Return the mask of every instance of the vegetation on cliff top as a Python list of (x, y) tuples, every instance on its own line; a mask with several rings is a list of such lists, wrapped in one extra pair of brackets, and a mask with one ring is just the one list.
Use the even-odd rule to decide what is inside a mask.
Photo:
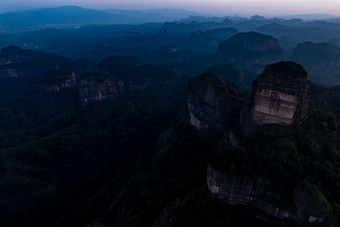
[(217, 93), (222, 94), (227, 94), (236, 99), (245, 102), (245, 99), (239, 88), (233, 82), (229, 81), (222, 80), (220, 77), (212, 73), (204, 73), (197, 77), (190, 80), (188, 84), (188, 90), (187, 88), (188, 93), (193, 93), (202, 91), (209, 86), (212, 86)]
[(259, 76), (260, 79), (266, 79), (267, 77), (284, 79), (288, 82), (295, 81), (307, 82), (307, 71), (299, 64), (295, 62), (289, 61), (282, 61), (272, 64), (266, 66), (264, 70)]
[[(71, 69), (57, 69), (59, 70), (55, 70), (48, 72), (42, 74), (40, 79), (39, 82), (40, 83), (44, 85), (52, 85), (57, 83), (64, 82), (67, 80), (73, 79), (72, 78), (72, 73), (73, 73)], [(73, 78), (74, 80), (76, 79), (74, 78)]]
[(319, 110), (311, 109), (306, 120), (300, 125), (287, 126), (277, 125), (269, 125), (264, 127), (256, 134), (240, 143), (238, 147), (228, 147), (223, 142), (210, 144), (215, 147), (215, 153), (211, 157), (210, 163), (213, 167), (219, 170), (249, 178), (266, 180), (273, 186), (273, 190), (277, 195), (273, 196), (281, 199), (283, 205), (289, 201), (292, 206), (293, 202), (293, 194), (295, 189), (300, 182), (307, 180), (318, 188), (308, 195), (315, 207), (317, 207), (321, 213), (329, 213), (332, 209), (331, 220), (335, 221), (340, 217), (340, 213), (336, 208), (340, 202), (336, 194), (340, 191), (340, 165), (340, 150), (338, 142), (340, 135), (337, 133), (340, 122), (336, 118), (329, 114)]

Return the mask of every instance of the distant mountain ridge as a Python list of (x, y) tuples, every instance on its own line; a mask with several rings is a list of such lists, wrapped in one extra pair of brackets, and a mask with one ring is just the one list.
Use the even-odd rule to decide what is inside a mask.
[(158, 22), (173, 21), (173, 20), (186, 18), (192, 15), (197, 15), (196, 13), (180, 9), (160, 9), (140, 11), (136, 10), (122, 10), (114, 9), (104, 10), (83, 8), (78, 6), (60, 6), (62, 7), (50, 8), (43, 8), (10, 12), (0, 14), (0, 31), (12, 31), (23, 30), (42, 29), (48, 27), (68, 27), (79, 26), (89, 24), (140, 24), (150, 22)]

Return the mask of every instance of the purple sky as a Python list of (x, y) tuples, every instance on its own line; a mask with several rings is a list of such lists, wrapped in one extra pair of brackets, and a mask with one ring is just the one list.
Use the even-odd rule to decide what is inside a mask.
[(279, 16), (299, 14), (331, 14), (340, 16), (340, 0), (0, 0), (0, 12), (11, 10), (32, 8), (41, 7), (48, 7), (64, 5), (76, 5), (91, 8), (106, 8), (129, 9), (149, 9), (172, 8), (181, 8), (202, 13), (220, 15), (218, 16), (236, 14), (248, 16), (257, 14), (267, 16)]

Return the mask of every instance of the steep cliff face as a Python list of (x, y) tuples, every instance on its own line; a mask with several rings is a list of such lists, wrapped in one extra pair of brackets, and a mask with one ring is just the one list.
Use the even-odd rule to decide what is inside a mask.
[(280, 218), (290, 218), (294, 216), (292, 212), (278, 206), (274, 205), (269, 202), (273, 197), (271, 191), (267, 188), (269, 188), (268, 184), (256, 181), (246, 178), (237, 177), (218, 171), (214, 169), (209, 165), (207, 171), (207, 181), (208, 187), (210, 191), (213, 195), (217, 196), (218, 199), (231, 205), (246, 205), (254, 207), (266, 213), (274, 216)]
[[(294, 193), (294, 198), (291, 198), (295, 205), (295, 209), (289, 209), (285, 208), (281, 205), (271, 202), (275, 196), (275, 191), (272, 190), (268, 183), (265, 183), (247, 178), (233, 176), (229, 174), (218, 171), (214, 169), (209, 165), (207, 171), (207, 181), (208, 187), (211, 193), (216, 196), (219, 200), (231, 205), (245, 205), (253, 207), (277, 218), (292, 218), (305, 223), (316, 223), (321, 222), (330, 214), (329, 204), (323, 205), (323, 207), (316, 205), (312, 198), (306, 194), (308, 194), (307, 189), (302, 189), (301, 186), (297, 186)], [(325, 203), (329, 203), (324, 198)]]
[(130, 95), (138, 93), (142, 93), (148, 91), (151, 93), (173, 89), (181, 79), (180, 75), (172, 68), (168, 66), (158, 65), (148, 65), (136, 57), (130, 56), (112, 56), (105, 59), (98, 64), (101, 73), (94, 73), (86, 74), (81, 78), (80, 87), (80, 98), (82, 103), (85, 104), (90, 101), (99, 100), (117, 97), (125, 95)]
[(235, 85), (226, 82), (214, 74), (203, 74), (198, 77), (191, 80), (188, 85), (188, 92), (187, 99), (189, 112), (191, 117), (190, 121), (192, 125), (201, 130), (211, 127), (225, 131), (228, 130), (231, 119), (237, 118), (241, 109), (244, 104), (244, 100), (243, 97)]
[(125, 86), (123, 80), (116, 80), (107, 73), (89, 73), (83, 75), (81, 79), (80, 86), (80, 102), (84, 105), (92, 101), (99, 101), (104, 99), (115, 98), (120, 96), (124, 94), (125, 90)]
[(42, 74), (39, 84), (40, 91), (47, 92), (56, 92), (63, 88), (68, 88), (72, 87), (76, 85), (76, 78), (75, 73), (71, 71), (73, 70), (67, 69), (63, 69), (65, 70), (56, 70), (48, 72)]
[(286, 124), (284, 125), (296, 124), (306, 117), (308, 108), (308, 88), (307, 73), (301, 65), (293, 62), (280, 62), (267, 66), (265, 69), (253, 83), (253, 88), (248, 105), (242, 112), (241, 123), (242, 127), (246, 132), (248, 127), (252, 124), (256, 125), (273, 124)]
[(241, 65), (248, 70), (258, 72), (258, 70), (262, 70), (264, 65), (271, 64), (275, 62), (279, 61), (283, 59), (283, 51), (279, 44), (278, 40), (271, 36), (265, 35), (259, 33), (253, 32), (245, 32), (243, 33), (239, 33), (233, 36), (227, 40), (223, 42), (218, 45), (219, 53), (222, 58), (230, 62), (236, 63)]

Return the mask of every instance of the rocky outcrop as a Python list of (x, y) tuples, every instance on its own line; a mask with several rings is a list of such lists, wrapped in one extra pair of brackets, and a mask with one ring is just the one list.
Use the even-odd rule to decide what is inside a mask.
[(104, 99), (115, 98), (120, 96), (124, 94), (125, 90), (125, 86), (123, 80), (116, 80), (107, 73), (89, 73), (83, 75), (81, 79), (80, 86), (80, 100), (83, 105), (87, 104), (92, 101), (99, 101)]
[(291, 56), (292, 60), (297, 62), (305, 67), (309, 73), (309, 77), (311, 80), (323, 85), (334, 86), (334, 84), (340, 84), (340, 48), (330, 43), (320, 43), (304, 42), (306, 43), (299, 44), (294, 50)]
[(299, 123), (307, 114), (309, 100), (308, 99), (308, 89), (309, 85), (307, 79), (307, 73), (301, 65), (293, 62), (280, 62), (267, 66), (265, 69), (253, 83), (253, 88), (248, 105), (244, 109), (242, 112), (241, 121), (241, 127), (247, 135), (253, 130), (251, 128), (259, 125), (272, 124), (283, 124), (287, 125)]
[(330, 207), (324, 196), (322, 201), (327, 205), (315, 205), (315, 203), (311, 197), (307, 195), (306, 189), (302, 189), (300, 185), (296, 187), (294, 194), (294, 198), (291, 198), (295, 205), (295, 209), (288, 209), (279, 204), (274, 204), (275, 198), (275, 193), (269, 183), (265, 183), (260, 181), (242, 177), (238, 177), (213, 169), (209, 164), (207, 171), (207, 184), (210, 192), (218, 198), (219, 200), (231, 205), (244, 205), (253, 207), (277, 218), (292, 218), (304, 223), (315, 223), (322, 222), (330, 213)]
[(0, 65), (12, 64), (16, 64), (28, 61), (32, 61), (35, 58), (44, 55), (44, 53), (40, 51), (30, 50), (24, 49), (14, 46), (8, 46), (10, 47), (3, 48), (0, 55)]
[(266, 35), (254, 32), (246, 32), (242, 33), (239, 33), (231, 37), (227, 40), (219, 44), (218, 47), (220, 57), (227, 61), (238, 64), (242, 65), (244, 69), (258, 73), (262, 70), (265, 65), (274, 63), (278, 61), (283, 60), (283, 54), (284, 52), (280, 46), (279, 41), (273, 37)]
[(332, 208), (328, 201), (315, 185), (310, 184), (307, 182), (301, 182), (296, 188), (294, 192), (294, 203), (297, 208), (296, 217), (300, 220), (304, 222), (312, 222), (316, 223), (319, 222), (323, 222), (326, 217), (330, 214)]
[(56, 69), (55, 65), (48, 64), (44, 64), (40, 62), (25, 62), (23, 63), (15, 64), (1, 65), (0, 68), (0, 77), (39, 77), (41, 74), (50, 70)]
[(0, 77), (40, 77), (43, 73), (51, 71), (60, 69), (71, 68), (75, 73), (79, 75), (94, 70), (93, 63), (89, 61), (80, 60), (74, 61), (70, 59), (56, 55), (51, 54), (47, 54), (43, 52), (32, 50), (23, 49), (13, 46), (11, 46), (3, 49), (0, 55)]
[(121, 96), (127, 96), (150, 91), (151, 94), (159, 91), (164, 92), (164, 90), (174, 89), (181, 78), (177, 72), (172, 67), (160, 65), (149, 65), (145, 63), (138, 58), (133, 56), (112, 56), (105, 59), (101, 62), (98, 65), (100, 73), (89, 73), (82, 76), (80, 83), (80, 98), (82, 103), (85, 104), (91, 101), (100, 100), (108, 98), (115, 98)]
[(74, 87), (76, 84), (76, 78), (75, 73), (71, 71), (73, 70), (67, 69), (63, 69), (65, 70), (56, 70), (42, 74), (39, 84), (40, 91), (45, 92), (56, 92), (63, 88), (67, 88)]
[(266, 213), (274, 216), (278, 218), (293, 218), (293, 213), (288, 210), (273, 204), (269, 202), (272, 198), (272, 193), (267, 189), (269, 188), (268, 184), (250, 179), (248, 178), (236, 177), (229, 174), (218, 171), (214, 169), (209, 165), (207, 171), (207, 181), (208, 187), (210, 191), (213, 195), (217, 196), (218, 199), (231, 205), (245, 205), (254, 207)]
[(243, 97), (236, 86), (231, 83), (227, 83), (217, 76), (213, 74), (203, 74), (198, 77), (191, 80), (188, 85), (187, 98), (188, 107), (191, 119), (190, 120), (191, 124), (198, 129), (202, 130), (210, 127), (226, 131), (228, 130), (231, 119), (238, 118), (240, 110), (244, 104), (244, 100)]

